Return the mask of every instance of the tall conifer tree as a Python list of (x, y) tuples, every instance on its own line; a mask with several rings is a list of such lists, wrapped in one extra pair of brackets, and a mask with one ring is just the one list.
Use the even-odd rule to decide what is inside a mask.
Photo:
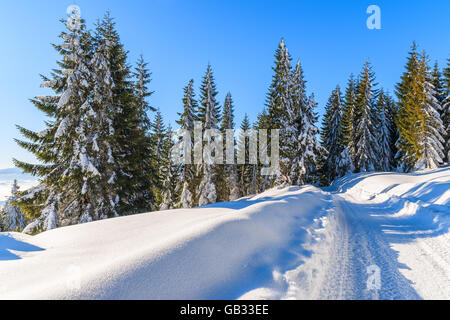
[(168, 161), (169, 159), (167, 142), (168, 138), (167, 135), (168, 129), (165, 124), (161, 111), (157, 109), (154, 119), (151, 124), (151, 130), (150, 134), (153, 147), (153, 156), (158, 158), (158, 166), (156, 172), (156, 178), (157, 183), (153, 185), (152, 191), (155, 195), (155, 200), (157, 208), (160, 208), (164, 201), (164, 184), (167, 176), (167, 172), (169, 165)]
[(154, 174), (153, 161), (144, 161), (143, 157), (147, 157), (152, 148), (150, 139), (147, 135), (149, 121), (146, 117), (147, 112), (154, 109), (144, 102), (152, 94), (145, 89), (151, 76), (146, 69), (146, 63), (142, 60), (138, 68), (142, 70), (142, 74), (138, 71), (138, 80), (137, 87), (127, 60), (127, 54), (116, 29), (115, 22), (108, 11), (98, 24), (96, 37), (110, 44), (108, 62), (112, 71), (111, 76), (114, 83), (112, 90), (112, 103), (118, 111), (113, 118), (113, 124), (115, 132), (115, 144), (113, 152), (121, 156), (115, 158), (116, 164), (120, 169), (116, 170), (117, 182), (121, 186), (119, 208), (120, 212), (127, 214), (146, 211), (154, 208), (154, 196), (151, 192)]
[(252, 173), (252, 166), (250, 163), (250, 138), (248, 134), (251, 127), (250, 121), (248, 116), (246, 113), (240, 128), (240, 132), (238, 144), (239, 152), (240, 154), (245, 155), (245, 164), (238, 164), (239, 176), (239, 182), (242, 192), (244, 196), (251, 194), (252, 180), (253, 178)]
[(189, 143), (189, 146), (184, 146), (183, 154), (186, 152), (190, 151), (191, 155), (190, 159), (186, 159), (188, 163), (181, 165), (181, 170), (178, 181), (178, 188), (181, 192), (180, 201), (177, 207), (184, 208), (190, 208), (194, 205), (195, 183), (195, 169), (192, 163), (192, 153), (194, 145), (193, 135), (194, 133), (195, 122), (197, 119), (196, 115), (198, 104), (195, 98), (194, 85), (194, 80), (190, 80), (189, 84), (184, 88), (184, 96), (182, 100), (183, 106), (183, 112), (179, 114), (179, 119), (177, 122), (184, 134), (188, 133), (190, 137), (190, 141), (184, 141), (184, 143)]
[(322, 169), (323, 178), (327, 184), (332, 182), (336, 177), (340, 177), (350, 172), (353, 168), (352, 164), (345, 141), (345, 133), (344, 126), (345, 112), (342, 100), (341, 92), (339, 86), (333, 91), (326, 106), (326, 111), (321, 132), (322, 145), (326, 152), (327, 156)]
[(376, 106), (377, 110), (377, 127), (376, 134), (378, 138), (378, 156), (379, 160), (377, 164), (377, 168), (381, 171), (391, 171), (391, 134), (390, 130), (392, 125), (389, 118), (389, 110), (388, 99), (382, 89), (379, 94)]
[[(233, 154), (233, 164), (226, 164), (224, 161), (224, 165), (219, 168), (224, 174), (218, 176), (223, 176), (220, 182), (223, 186), (222, 198), (226, 201), (232, 201), (237, 200), (240, 196), (240, 190), (238, 182), (238, 175), (235, 156), (234, 142), (234, 136), (233, 139), (233, 149), (227, 151)], [(225, 100), (223, 108), (223, 115), (222, 117), (221, 128), (222, 135), (226, 140), (227, 130), (231, 130), (234, 132), (235, 125), (234, 122), (234, 108), (231, 93), (228, 93)], [(224, 143), (224, 149), (223, 153), (225, 159), (226, 158), (227, 150), (225, 140)]]
[[(293, 114), (292, 87), (292, 74), (291, 57), (286, 46), (284, 39), (282, 39), (275, 54), (275, 65), (273, 68), (274, 73), (267, 97), (268, 118), (270, 127), (268, 129), (280, 129), (280, 161), (281, 171), (275, 179), (275, 183), (280, 184), (288, 183), (291, 163), (290, 153), (292, 140), (288, 138), (294, 134), (289, 128), (290, 117), (295, 115)], [(270, 149), (270, 140), (268, 148)]]
[(401, 81), (396, 87), (399, 108), (397, 121), (400, 137), (398, 145), (401, 157), (402, 169), (406, 171), (423, 168), (433, 168), (443, 161), (443, 142), (444, 128), (438, 112), (439, 106), (431, 80), (432, 80), (425, 53), (422, 55), (417, 54), (417, 45), (414, 43), (406, 65), (406, 70), (401, 79)]
[(157, 110), (149, 104), (148, 100), (154, 93), (148, 89), (151, 81), (151, 74), (148, 69), (148, 64), (141, 55), (137, 62), (135, 70), (133, 74), (134, 80), (135, 99), (136, 109), (131, 131), (134, 140), (134, 157), (130, 168), (132, 172), (134, 184), (133, 200), (132, 198), (127, 207), (128, 213), (149, 211), (155, 209), (155, 196), (152, 190), (154, 185), (158, 184), (156, 177), (159, 158), (154, 154), (153, 149), (152, 140), (150, 135), (151, 127), (151, 121), (148, 114)]
[(352, 74), (349, 79), (348, 83), (343, 100), (344, 107), (345, 109), (343, 121), (344, 138), (344, 142), (347, 148), (353, 162), (355, 159), (355, 155), (356, 151), (355, 144), (355, 121), (356, 97), (356, 90), (357, 82)]
[(444, 89), (443, 87), (444, 97), (445, 97), (442, 104), (442, 113), (441, 111), (442, 120), (445, 131), (445, 158), (448, 164), (450, 161), (450, 59), (447, 59), (448, 63), (446, 68), (445, 68), (443, 73), (444, 81)]
[(163, 146), (163, 153), (159, 155), (161, 156), (160, 166), (162, 166), (162, 182), (161, 184), (162, 188), (161, 195), (162, 203), (160, 207), (161, 210), (165, 210), (174, 209), (180, 201), (179, 186), (176, 182), (179, 180), (180, 168), (180, 164), (174, 164), (171, 158), (174, 146), (173, 135), (173, 131), (170, 125), (164, 133)]
[(374, 90), (375, 82), (375, 76), (372, 70), (370, 63), (366, 62), (361, 73), (359, 82), (357, 87), (356, 104), (354, 113), (355, 125), (354, 123), (355, 137), (355, 166), (357, 171), (360, 172), (374, 171), (377, 165), (379, 159), (377, 150), (378, 151), (379, 146), (375, 131), (377, 123), (375, 105), (375, 98), (378, 93)]
[[(211, 66), (209, 64), (200, 91), (201, 91), (200, 102), (198, 117), (203, 124), (204, 130), (219, 130), (218, 126), (220, 121), (220, 109), (219, 104), (216, 99), (217, 94), (215, 82)], [(201, 206), (217, 202), (218, 197), (217, 190), (217, 165), (211, 161), (213, 155), (205, 153), (204, 151), (202, 164), (198, 166), (197, 175), (199, 176), (200, 182), (197, 192), (198, 200), (198, 204)], [(212, 137), (206, 137), (208, 141), (207, 142), (211, 144), (214, 142)], [(208, 150), (205, 147), (204, 150)]]

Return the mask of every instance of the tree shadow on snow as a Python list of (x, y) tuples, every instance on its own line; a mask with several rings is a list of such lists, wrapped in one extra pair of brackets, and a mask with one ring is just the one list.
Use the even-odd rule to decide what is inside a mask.
[(18, 260), (21, 259), (20, 257), (10, 251), (30, 252), (43, 251), (44, 249), (38, 247), (12, 238), (9, 234), (0, 234), (0, 261)]

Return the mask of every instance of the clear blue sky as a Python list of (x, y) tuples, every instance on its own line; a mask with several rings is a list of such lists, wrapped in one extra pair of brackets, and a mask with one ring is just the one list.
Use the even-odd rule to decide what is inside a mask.
[[(148, 60), (154, 78), (150, 88), (156, 91), (150, 103), (161, 109), (167, 121), (173, 123), (181, 107), (182, 89), (191, 78), (195, 79), (197, 89), (209, 61), (213, 66), (221, 103), (229, 90), (233, 94), (238, 124), (247, 112), (253, 121), (264, 106), (266, 91), (271, 81), (274, 52), (282, 36), (286, 39), (287, 45), (294, 59), (300, 59), (303, 65), (309, 92), (315, 92), (321, 112), (332, 89), (338, 84), (345, 86), (350, 73), (358, 73), (367, 58), (373, 63), (379, 84), (391, 91), (402, 73), (408, 51), (413, 40), (442, 66), (450, 55), (450, 1), (354, 0), (328, 1), (322, 0), (182, 0), (94, 0), (39, 0), (1, 0), (0, 13), (2, 47), (0, 51), (0, 131), (1, 140), (0, 168), (12, 167), (11, 157), (31, 162), (33, 157), (15, 145), (12, 138), (19, 137), (15, 123), (34, 130), (42, 130), (45, 118), (27, 99), (47, 93), (40, 87), (39, 73), (48, 74), (59, 57), (49, 44), (58, 41), (57, 36), (63, 28), (58, 19), (66, 16), (66, 8), (74, 3), (81, 7), (83, 16), (90, 26), (109, 9), (117, 22), (117, 26), (132, 63), (141, 53)], [(372, 4), (379, 5), (382, 15), (382, 30), (368, 30), (366, 8)]]

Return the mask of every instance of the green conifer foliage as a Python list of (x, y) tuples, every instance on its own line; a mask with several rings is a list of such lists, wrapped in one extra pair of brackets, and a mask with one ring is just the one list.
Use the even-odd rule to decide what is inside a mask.
[(400, 138), (398, 143), (401, 159), (402, 169), (406, 171), (422, 168), (433, 168), (443, 161), (443, 139), (444, 129), (438, 112), (439, 106), (431, 80), (432, 79), (425, 54), (419, 55), (417, 52), (417, 45), (414, 43), (406, 65), (406, 70), (401, 78), (401, 82), (396, 87), (396, 92), (398, 99), (398, 117), (397, 126), (399, 130)]

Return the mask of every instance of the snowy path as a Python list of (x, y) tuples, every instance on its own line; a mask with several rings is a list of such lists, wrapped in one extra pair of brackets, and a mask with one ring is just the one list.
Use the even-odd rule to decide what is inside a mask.
[[(412, 286), (411, 282), (402, 275), (400, 271), (401, 266), (397, 261), (397, 254), (391, 248), (386, 236), (380, 227), (385, 224), (389, 218), (371, 216), (367, 210), (361, 210), (357, 205), (338, 195), (335, 196), (336, 218), (338, 225), (337, 231), (343, 234), (338, 238), (342, 241), (336, 243), (336, 248), (334, 260), (336, 273), (332, 274), (319, 298), (324, 299), (420, 299)], [(371, 265), (378, 267), (381, 282), (379, 288), (368, 287), (367, 282)]]
[[(450, 224), (449, 169), (435, 173), (413, 176), (388, 175), (381, 178), (376, 175), (364, 180), (344, 181), (329, 195), (332, 199), (324, 227), (310, 231), (316, 235), (317, 241), (308, 248), (314, 254), (294, 268), (288, 269), (278, 276), (279, 282), (277, 287), (255, 289), (242, 296), (241, 299), (434, 299), (450, 299)], [(379, 286), (373, 286), (373, 282), (367, 282), (373, 278), (374, 267), (379, 270)]]

